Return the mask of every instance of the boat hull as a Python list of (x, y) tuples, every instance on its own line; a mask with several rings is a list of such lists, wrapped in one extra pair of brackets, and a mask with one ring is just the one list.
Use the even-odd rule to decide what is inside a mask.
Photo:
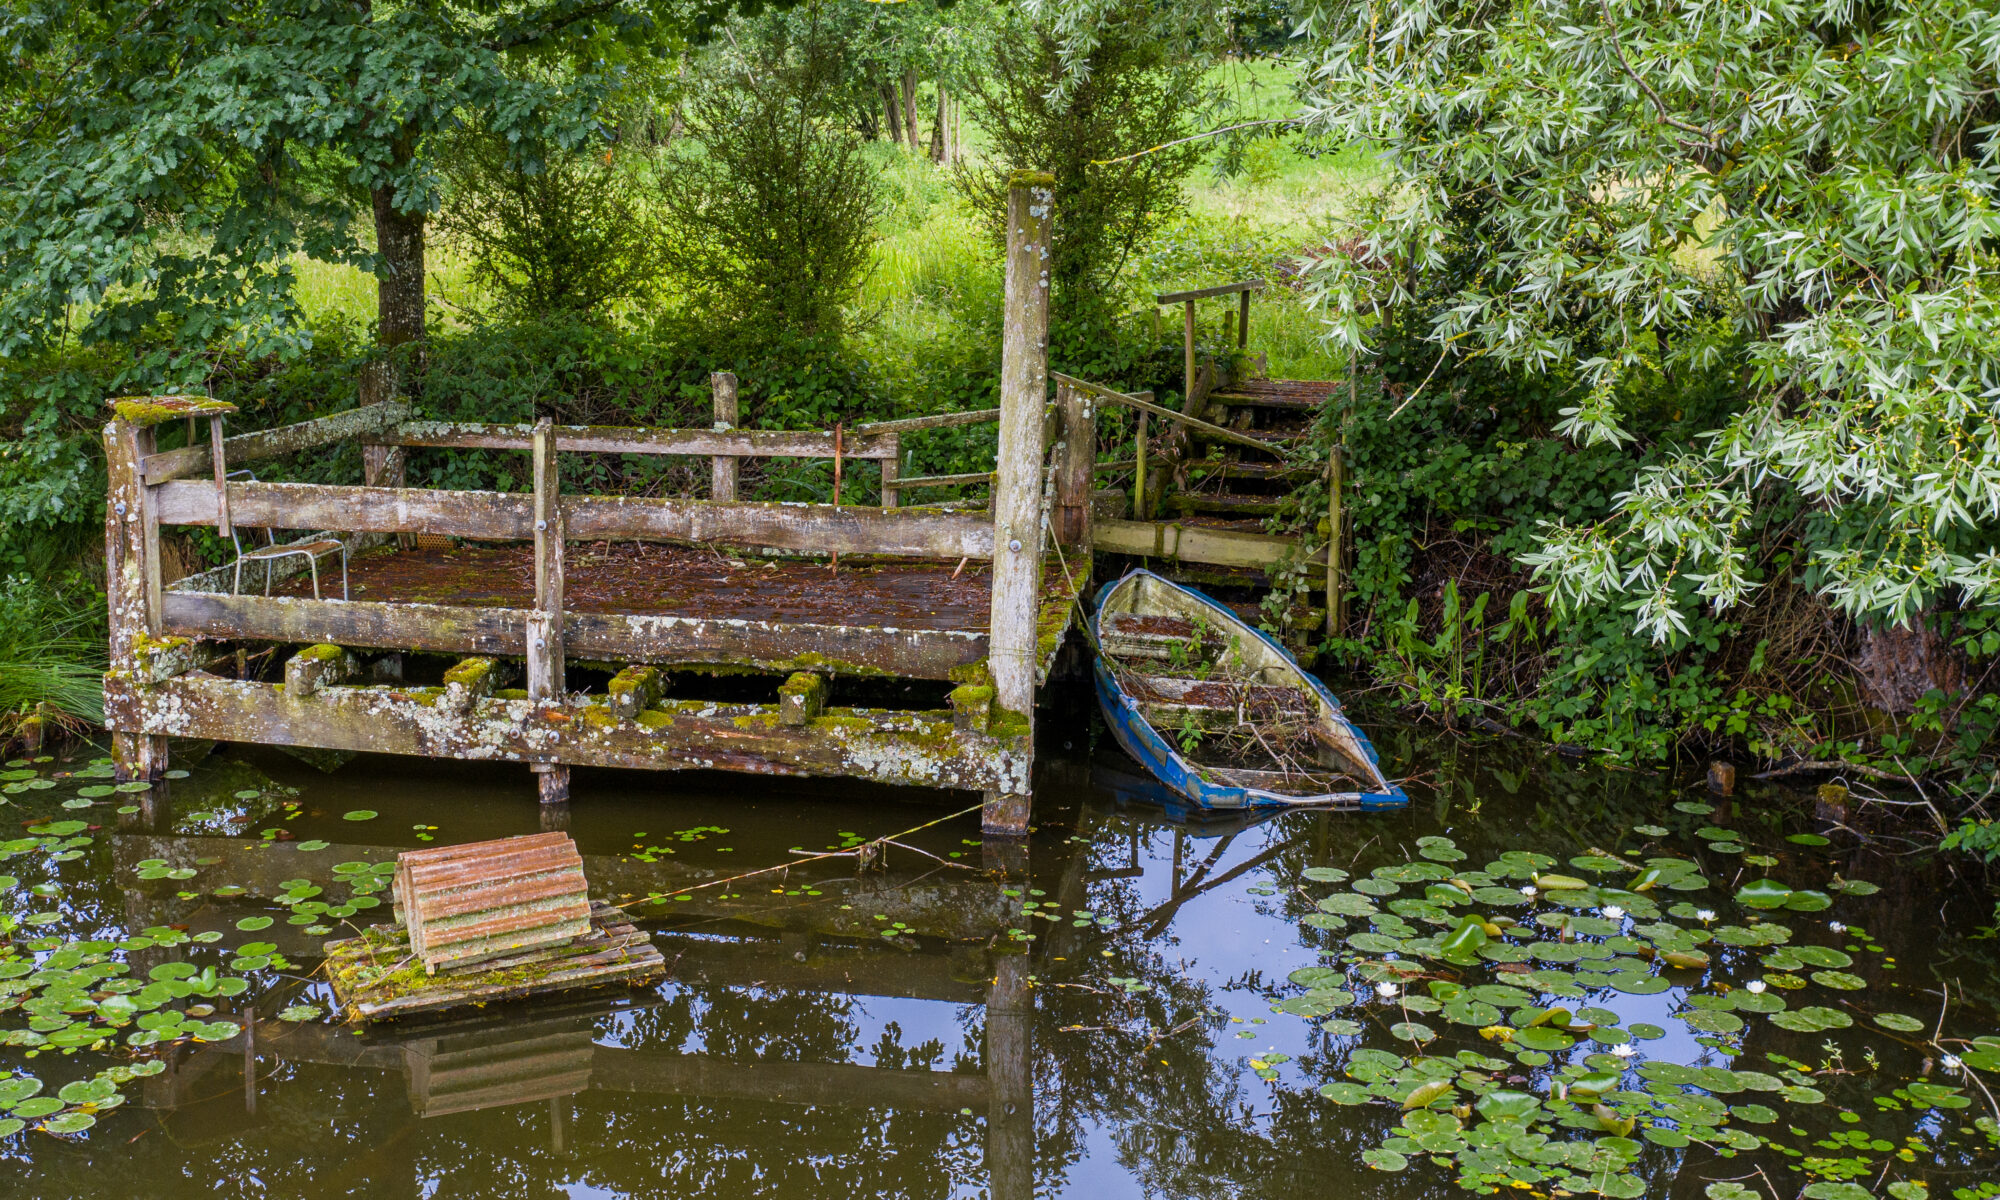
[(1094, 664), (1095, 690), (1104, 718), (1119, 746), (1167, 788), (1196, 807), (1214, 810), (1290, 807), (1328, 807), (1378, 811), (1407, 807), (1408, 796), (1380, 775), (1378, 755), (1364, 733), (1345, 719), (1338, 701), (1319, 680), (1306, 673), (1278, 643), (1200, 592), (1145, 571), (1135, 571), (1101, 589), (1092, 623), (1093, 638), (1101, 645), (1099, 623), (1108, 600), (1143, 578), (1150, 587), (1166, 587), (1209, 610), (1217, 625), (1257, 639), (1291, 666), (1299, 686), (1310, 690), (1365, 760), (1374, 779), (1357, 790), (1298, 795), (1210, 780), (1145, 718), (1134, 698), (1121, 688), (1100, 652)]

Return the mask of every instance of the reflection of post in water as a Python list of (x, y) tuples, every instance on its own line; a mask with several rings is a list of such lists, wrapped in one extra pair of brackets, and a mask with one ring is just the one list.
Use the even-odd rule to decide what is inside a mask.
[(986, 1143), (990, 1196), (995, 1200), (1033, 1200), (1034, 1105), (1031, 1036), (1033, 1003), (1028, 984), (1029, 962), (1025, 955), (999, 956), (986, 1003), (986, 1070), (991, 1091), (987, 1116)]

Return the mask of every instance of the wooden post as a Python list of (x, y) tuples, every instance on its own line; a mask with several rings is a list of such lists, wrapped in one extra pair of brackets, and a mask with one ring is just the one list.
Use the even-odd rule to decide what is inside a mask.
[(1247, 349), (1249, 326), (1249, 317), (1251, 298), (1251, 290), (1245, 290), (1240, 295), (1240, 308), (1236, 332), (1238, 349)]
[[(564, 525), (558, 479), (558, 448), (552, 421), (543, 417), (535, 426), (533, 440), (535, 607), (527, 622), (527, 688), (531, 700), (541, 703), (559, 703), (565, 691), (563, 631), (564, 583)], [(542, 803), (561, 803), (569, 799), (569, 767), (563, 763), (543, 762), (532, 764), (539, 779), (538, 792)]]
[(899, 490), (896, 485), (900, 472), (900, 435), (892, 434), (885, 436), (890, 455), (880, 460), (881, 490), (881, 506), (887, 510), (899, 507)]
[[(142, 481), (140, 461), (155, 448), (155, 431), (118, 417), (104, 429), (108, 479), (106, 519), (106, 582), (109, 634), (109, 667), (115, 672), (138, 673), (140, 649), (148, 639), (157, 635), (161, 602), (158, 524), (151, 491)], [(167, 769), (167, 739), (111, 726), (115, 777), (120, 781), (162, 779)]]
[(217, 495), (217, 537), (222, 538), (232, 538), (232, 525), (230, 517), (226, 487), (226, 480), (228, 471), (224, 446), (223, 419), (220, 413), (209, 417), (213, 473)]
[(1141, 412), (1137, 414), (1135, 442), (1134, 504), (1133, 511), (1135, 520), (1148, 520), (1147, 507), (1146, 473), (1148, 469), (1147, 448), (1149, 414)]
[(1093, 396), (1060, 383), (1057, 390), (1061, 446), (1055, 473), (1055, 511), (1053, 515), (1054, 534), (1061, 545), (1088, 548), (1090, 540), (1091, 493), (1095, 460), (1095, 432), (1096, 416)]
[(1201, 414), (1194, 408), (1197, 369), (1196, 354), (1196, 329), (1195, 302), (1187, 299), (1184, 303), (1184, 377), (1183, 412), (1197, 417)]
[[(1010, 179), (1006, 215), (1007, 241), (998, 452), (993, 497), (994, 528), (989, 651), (998, 720), (1026, 724), (1031, 740), (1036, 668), (1036, 627), (1040, 596), (1043, 535), (1041, 507), (1042, 411), (1046, 389), (1049, 292), (1048, 252), (1055, 177), (1045, 172), (1015, 171)], [(1027, 778), (988, 794), (984, 823), (988, 833), (1025, 834), (1027, 827)]]
[(1328, 471), (1329, 493), (1328, 509), (1329, 531), (1326, 553), (1325, 585), (1327, 598), (1326, 631), (1329, 636), (1338, 636), (1344, 624), (1342, 567), (1343, 531), (1344, 445), (1336, 443), (1331, 452)]
[[(736, 376), (729, 372), (716, 372), (711, 375), (713, 395), (714, 429), (717, 433), (735, 429), (739, 421), (738, 382)], [(734, 456), (713, 456), (712, 461), (712, 482), (711, 499), (734, 502), (738, 497), (737, 488), (738, 462)]]

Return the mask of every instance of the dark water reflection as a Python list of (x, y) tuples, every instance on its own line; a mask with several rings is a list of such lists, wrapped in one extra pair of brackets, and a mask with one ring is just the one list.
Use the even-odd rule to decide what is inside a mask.
[[(275, 942), (301, 969), (223, 1005), (248, 1031), (229, 1043), (175, 1048), (166, 1073), (128, 1086), (129, 1103), (77, 1138), (27, 1133), (5, 1140), (0, 1193), (52, 1197), (996, 1196), (1379, 1197), (1462, 1196), (1451, 1175), (1424, 1163), (1387, 1175), (1361, 1163), (1397, 1117), (1387, 1106), (1339, 1107), (1317, 1094), (1357, 1042), (1272, 1010), (1290, 970), (1316, 964), (1332, 938), (1297, 921), (1313, 908), (1299, 871), (1406, 861), (1418, 836), (1450, 834), (1477, 864), (1512, 849), (1568, 856), (1619, 842), (1635, 822), (1687, 828), (1724, 820), (1784, 860), (1770, 874), (1806, 885), (1837, 871), (1884, 889), (1836, 910), (1888, 950), (1860, 964), (1878, 1002), (1934, 1019), (1949, 986), (1952, 1029), (1967, 1037), (1999, 1030), (1988, 898), (1855, 813), (1819, 812), (1810, 793), (1753, 787), (1698, 821), (1669, 809), (1691, 793), (1669, 779), (1556, 761), (1515, 746), (1448, 743), (1424, 731), (1392, 731), (1377, 740), (1398, 771), (1419, 774), (1411, 810), (1377, 817), (1297, 812), (1259, 821), (1185, 822), (1149, 802), (1115, 749), (1050, 751), (1037, 792), (1037, 830), (1020, 863), (983, 849), (969, 815), (910, 836), (881, 872), (858, 876), (841, 858), (639, 909), (672, 969), (669, 982), (643, 993), (492, 1011), (442, 1025), (380, 1032), (275, 1018), (286, 1004), (325, 999), (310, 938), (267, 901), (288, 877), (324, 878), (338, 861), (388, 857), (426, 833), (446, 843), (532, 831), (540, 818), (520, 771), (365, 759), (327, 776), (267, 751), (218, 753), (117, 829), (105, 806), (88, 814), (107, 825), (84, 858), (54, 866), (70, 938), (176, 924)], [(584, 775), (567, 818), (597, 892), (613, 900), (686, 886), (932, 820), (960, 798), (726, 776)], [(1874, 1038), (1880, 1070), (1827, 1077), (1821, 1123), (1863, 1129), (1896, 1146), (1912, 1135), (1937, 1197), (1993, 1178), (2000, 1161), (1961, 1130), (1983, 1107), (1912, 1119), (1868, 1102), (1883, 1077), (1921, 1072), (1921, 1052)], [(1802, 1180), (1782, 1157), (1646, 1147), (1647, 1196), (1700, 1197), (1707, 1181), (1766, 1171), (1794, 1196)], [(1821, 1061), (1826, 1037), (1757, 1026), (1746, 1049)], [(3, 1052), (54, 1083), (101, 1068), (103, 1055), (26, 1061)], [(201, 872), (187, 884), (136, 881), (135, 863), (163, 858)], [(216, 946), (133, 952), (135, 974), (167, 958), (218, 961)], [(278, 828), (333, 845), (310, 855), (257, 837)], [(1691, 1063), (1705, 1052), (1681, 1033), (1646, 1048)], [(53, 810), (60, 790), (15, 798), (24, 815)], [(1056, 920), (1020, 916), (1021, 894), (1053, 903)], [(1792, 846), (1785, 833), (1829, 831), (1830, 848)], [(278, 925), (245, 935), (236, 920), (276, 912)], [(1248, 1064), (1286, 1056), (1269, 1083)], [(1372, 1026), (1358, 1043), (1400, 1048)], [(7, 867), (33, 883), (37, 866), (18, 859)]]

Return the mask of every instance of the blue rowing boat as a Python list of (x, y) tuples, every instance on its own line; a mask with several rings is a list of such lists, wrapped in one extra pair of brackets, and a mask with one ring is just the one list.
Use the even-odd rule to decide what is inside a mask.
[(1345, 718), (1338, 700), (1275, 641), (1206, 595), (1141, 569), (1101, 588), (1091, 622), (1097, 698), (1119, 745), (1168, 788), (1200, 809), (1319, 806), (1367, 810), (1405, 807), (1408, 796), (1384, 777), (1369, 738)]

